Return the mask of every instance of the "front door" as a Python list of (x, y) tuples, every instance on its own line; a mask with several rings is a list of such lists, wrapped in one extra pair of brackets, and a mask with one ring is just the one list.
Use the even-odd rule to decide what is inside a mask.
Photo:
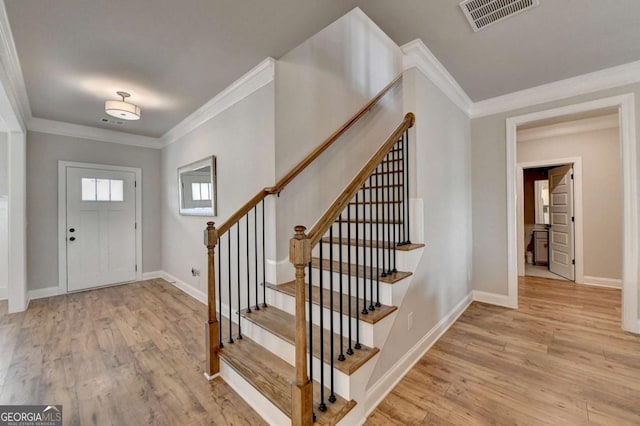
[(551, 272), (573, 281), (575, 280), (575, 268), (574, 261), (575, 257), (574, 224), (573, 168), (571, 164), (551, 169), (549, 173), (550, 208), (549, 253), (549, 268)]
[(100, 286), (136, 280), (136, 221), (135, 174), (131, 172), (66, 167), (67, 211), (66, 236), (67, 256), (67, 283), (68, 291), (77, 291)]

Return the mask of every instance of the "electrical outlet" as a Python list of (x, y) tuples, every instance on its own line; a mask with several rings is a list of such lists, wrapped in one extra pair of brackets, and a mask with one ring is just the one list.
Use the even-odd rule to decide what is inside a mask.
[(411, 330), (413, 327), (413, 312), (410, 312), (407, 317), (407, 321), (408, 321), (407, 326), (408, 328), (406, 329)]
[(194, 268), (192, 268), (191, 271), (192, 276), (195, 277), (199, 276), (200, 275), (200, 271), (198, 269)]

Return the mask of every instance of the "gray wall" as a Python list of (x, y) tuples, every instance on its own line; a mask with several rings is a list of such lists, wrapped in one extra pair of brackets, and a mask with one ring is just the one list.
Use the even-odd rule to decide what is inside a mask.
[[(402, 71), (402, 58), (400, 48), (359, 9), (355, 9), (283, 56), (277, 63), (276, 82), (276, 176), (280, 178), (328, 137)], [(288, 242), (293, 233), (293, 226), (300, 224), (310, 227), (316, 222), (375, 151), (402, 120), (402, 91), (398, 88), (376, 108), (352, 128), (290, 184), (277, 200), (277, 261), (288, 257)]]
[[(206, 250), (203, 244), (203, 232), (207, 221), (212, 220), (219, 226), (233, 213), (264, 187), (272, 186), (274, 182), (274, 83), (269, 83), (162, 150), (162, 269), (185, 283), (206, 294)], [(216, 217), (179, 216), (178, 200), (177, 169), (182, 166), (215, 154), (217, 161), (217, 197), (218, 209)], [(191, 267), (201, 270), (200, 277), (191, 277)]]
[(622, 168), (620, 156), (620, 141), (618, 128), (614, 128), (519, 142), (517, 148), (517, 162), (525, 162), (549, 160), (556, 158), (582, 157), (583, 217), (584, 276), (614, 279), (622, 279), (622, 217), (623, 213)]
[[(415, 191), (411, 196), (423, 200), (424, 210), (424, 238), (426, 245), (423, 256), (417, 268), (403, 303), (400, 307), (388, 339), (382, 349), (379, 361), (369, 383), (374, 383), (446, 315), (472, 291), (469, 273), (471, 269), (471, 200), (470, 121), (466, 114), (460, 110), (418, 70), (414, 68), (405, 73), (404, 82), (405, 109), (416, 114), (415, 134), (411, 135), (413, 156), (411, 167)], [(414, 315), (414, 328), (407, 332), (407, 317), (412, 311)]]
[(58, 160), (95, 163), (142, 168), (142, 204), (143, 222), (142, 226), (143, 272), (154, 271), (160, 269), (160, 248), (162, 231), (160, 220), (160, 150), (136, 147), (63, 136), (34, 132), (27, 132), (27, 256), (28, 290), (58, 286), (58, 196)]
[(8, 195), (8, 141), (7, 134), (3, 132), (0, 132), (0, 196)]
[(534, 112), (627, 93), (635, 93), (636, 134), (640, 135), (640, 84), (633, 84), (570, 98), (471, 120), (472, 156), (473, 224), (473, 288), (478, 290), (502, 295), (506, 295), (508, 286), (507, 275), (506, 160), (506, 136), (505, 127), (507, 118)]

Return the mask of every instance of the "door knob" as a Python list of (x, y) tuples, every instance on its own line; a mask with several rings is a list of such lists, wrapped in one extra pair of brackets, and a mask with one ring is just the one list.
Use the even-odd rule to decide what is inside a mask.
[(69, 240), (71, 241), (75, 241), (75, 237), (70, 237)]
[(70, 227), (69, 232), (73, 232), (71, 233), (75, 232), (75, 228), (71, 228)]

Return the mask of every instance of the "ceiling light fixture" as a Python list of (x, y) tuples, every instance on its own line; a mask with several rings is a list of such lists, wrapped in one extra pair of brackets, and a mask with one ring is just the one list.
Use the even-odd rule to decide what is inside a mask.
[(105, 111), (107, 115), (126, 120), (139, 120), (141, 116), (141, 112), (140, 107), (131, 103), (125, 101), (125, 99), (131, 96), (128, 92), (118, 91), (117, 95), (121, 96), (123, 100), (107, 100), (105, 103)]

